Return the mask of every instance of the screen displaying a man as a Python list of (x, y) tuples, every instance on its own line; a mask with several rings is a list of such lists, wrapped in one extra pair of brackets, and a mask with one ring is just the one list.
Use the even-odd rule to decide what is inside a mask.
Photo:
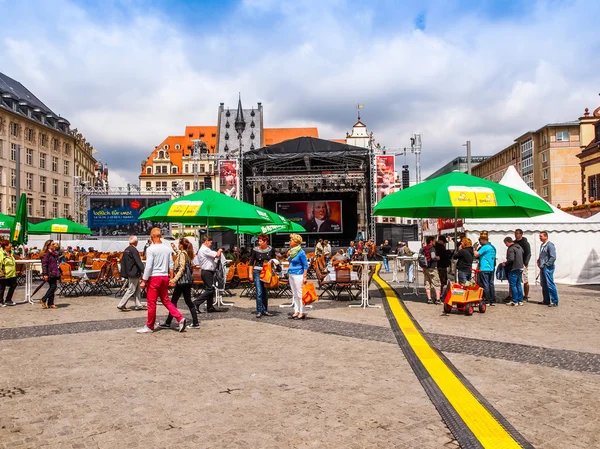
[(307, 222), (305, 226), (307, 232), (319, 232), (323, 233), (332, 232), (336, 233), (341, 232), (341, 225), (330, 218), (330, 210), (326, 201), (317, 201), (312, 203), (311, 217)]

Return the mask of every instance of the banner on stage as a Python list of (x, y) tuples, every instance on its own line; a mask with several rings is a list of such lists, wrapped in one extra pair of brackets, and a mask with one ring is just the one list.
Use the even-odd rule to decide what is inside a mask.
[(342, 212), (342, 201), (338, 200), (319, 200), (315, 201), (298, 201), (276, 202), (276, 213), (283, 216), (287, 219), (303, 226), (308, 233), (343, 233)]
[(238, 198), (237, 186), (238, 184), (238, 179), (237, 160), (224, 160), (220, 161), (219, 172), (219, 178), (220, 192), (226, 195), (231, 197)]
[(395, 182), (395, 157), (392, 155), (376, 155), (377, 177), (376, 176), (377, 198), (379, 202), (386, 196), (395, 192), (396, 191)]

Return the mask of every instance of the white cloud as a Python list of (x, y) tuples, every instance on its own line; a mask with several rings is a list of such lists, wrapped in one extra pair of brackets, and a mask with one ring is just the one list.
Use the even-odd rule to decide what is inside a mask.
[[(474, 154), (489, 154), (508, 146), (516, 136), (550, 122), (576, 119), (586, 106), (593, 110), (597, 105), (600, 40), (594, 33), (600, 2), (575, 1), (565, 4), (541, 2), (509, 20), (491, 20), (476, 13), (458, 15), (443, 2), (432, 0), (421, 7), (427, 11), (426, 30), (414, 30), (413, 19), (420, 10), (408, 5), (401, 12), (395, 2), (355, 3), (340, 0), (299, 3), (294, 1), (246, 0), (219, 23), (210, 25), (210, 33), (178, 22), (167, 13), (145, 8), (145, 1), (110, 3), (101, 16), (87, 11), (71, 0), (50, 2), (23, 1), (13, 5), (0, 18), (0, 71), (21, 81), (54, 110), (68, 118), (93, 143), (103, 161), (109, 164), (111, 185), (137, 181), (140, 161), (167, 136), (181, 134), (186, 125), (215, 125), (219, 102), (234, 105), (240, 90), (245, 103), (264, 102), (266, 126), (318, 126), (323, 138), (342, 138), (355, 121), (355, 104), (364, 103), (363, 118), (380, 143), (389, 147), (404, 147), (413, 132), (422, 132), (424, 176), (463, 151), (462, 145), (468, 138), (473, 144)], [(23, 33), (16, 18), (27, 13), (29, 33)], [(385, 28), (381, 16), (389, 15)]]

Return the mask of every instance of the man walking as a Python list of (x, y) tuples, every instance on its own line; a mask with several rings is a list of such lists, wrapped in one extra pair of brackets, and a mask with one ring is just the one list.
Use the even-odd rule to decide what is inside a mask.
[(388, 240), (386, 239), (382, 245), (381, 243), (381, 249), (382, 253), (383, 263), (386, 273), (389, 273), (390, 271), (389, 265), (389, 261), (388, 257), (392, 250)]
[(439, 259), (437, 264), (437, 268), (440, 280), (441, 288), (445, 288), (448, 281), (448, 268), (450, 265), (450, 251), (446, 249), (447, 239), (443, 234), (437, 237), (437, 241), (434, 246), (435, 248), (435, 252)]
[(140, 299), (140, 294), (141, 290), (139, 285), (140, 277), (144, 271), (144, 266), (138, 251), (137, 250), (138, 240), (136, 236), (129, 236), (129, 245), (123, 253), (121, 261), (121, 277), (126, 278), (128, 283), (127, 290), (116, 308), (124, 312), (129, 311), (126, 306), (129, 300), (134, 297), (136, 306), (135, 310), (141, 310), (145, 309), (142, 305)]
[(512, 301), (507, 305), (516, 306), (523, 306), (523, 292), (521, 283), (522, 279), (523, 263), (523, 249), (518, 245), (516, 245), (511, 237), (505, 237), (504, 242), (507, 247), (507, 260), (503, 264), (506, 270), (511, 292)]
[(479, 238), (479, 242), (481, 246), (476, 250), (474, 250), (474, 255), (479, 258), (479, 271), (477, 277), (478, 283), (483, 290), (483, 296), (484, 300), (487, 305), (494, 306), (496, 302), (496, 299), (494, 283), (494, 274), (496, 259), (496, 248), (488, 241), (488, 233), (485, 231), (481, 231)]
[(169, 312), (179, 323), (179, 332), (183, 332), (186, 327), (186, 320), (175, 306), (170, 301), (168, 295), (169, 282), (173, 275), (173, 262), (171, 249), (167, 246), (162, 244), (161, 239), (161, 230), (158, 228), (152, 228), (150, 235), (152, 243), (147, 249), (147, 255), (146, 264), (140, 284), (140, 288), (147, 286), (147, 293), (148, 315), (146, 325), (137, 331), (139, 333), (149, 333), (154, 331), (156, 315), (157, 300), (159, 296), (163, 304)]
[(440, 283), (439, 274), (437, 268), (437, 263), (439, 258), (436, 254), (434, 244), (434, 237), (430, 236), (426, 238), (426, 246), (422, 247), (419, 252), (419, 256), (418, 258), (419, 264), (423, 270), (425, 282), (425, 290), (429, 305), (434, 303), (432, 299), (431, 290), (435, 290), (435, 303), (440, 303)]
[(542, 288), (543, 300), (541, 303), (550, 307), (558, 307), (558, 294), (554, 280), (554, 275), (556, 256), (556, 249), (554, 244), (548, 240), (548, 234), (545, 230), (539, 233), (539, 238), (542, 243), (537, 264), (541, 271), (540, 279)]
[(202, 280), (205, 288), (202, 294), (197, 297), (193, 302), (198, 312), (201, 304), (206, 301), (207, 313), (224, 311), (222, 309), (214, 308), (213, 299), (215, 291), (214, 282), (214, 277), (217, 260), (221, 257), (222, 249), (214, 252), (211, 248), (213, 242), (212, 238), (208, 236), (203, 236), (203, 242), (193, 262), (194, 264), (200, 266)]
[(528, 267), (531, 257), (531, 248), (527, 238), (523, 237), (523, 231), (520, 229), (515, 229), (515, 237), (514, 244), (520, 245), (523, 250), (523, 264), (524, 264), (522, 280), (523, 280), (523, 285), (524, 301), (528, 301), (529, 297), (529, 288), (528, 271)]
[(329, 263), (329, 259), (331, 258), (332, 250), (331, 246), (328, 240), (324, 240), (323, 245), (323, 255), (327, 264)]

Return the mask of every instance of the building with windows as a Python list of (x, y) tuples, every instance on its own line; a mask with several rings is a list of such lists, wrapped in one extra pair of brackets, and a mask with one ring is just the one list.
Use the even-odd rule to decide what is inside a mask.
[(581, 194), (580, 169), (577, 154), (581, 152), (580, 131), (580, 121), (575, 121), (548, 124), (535, 131), (529, 131), (516, 138), (513, 143), (488, 159), (473, 167), (472, 174), (492, 181), (499, 182), (508, 167), (514, 166), (527, 184), (543, 198), (553, 204), (570, 204), (574, 198), (579, 198)]
[[(581, 180), (581, 203), (597, 201), (600, 197), (600, 106), (590, 115), (588, 108), (580, 119), (580, 132), (582, 144), (581, 152), (577, 155), (580, 164)], [(572, 203), (564, 203), (564, 207)]]
[(170, 191), (181, 182), (185, 195), (206, 188), (218, 189), (220, 185), (219, 172), (219, 162), (223, 160), (236, 160), (239, 156), (240, 142), (243, 153), (268, 145), (276, 144), (286, 140), (304, 136), (318, 137), (318, 128), (263, 128), (263, 107), (259, 102), (256, 108), (244, 109), (240, 98), (236, 109), (225, 107), (224, 102), (219, 105), (217, 117), (217, 126), (187, 126), (183, 136), (169, 136), (153, 150), (149, 157), (141, 162), (140, 189), (147, 191)]

